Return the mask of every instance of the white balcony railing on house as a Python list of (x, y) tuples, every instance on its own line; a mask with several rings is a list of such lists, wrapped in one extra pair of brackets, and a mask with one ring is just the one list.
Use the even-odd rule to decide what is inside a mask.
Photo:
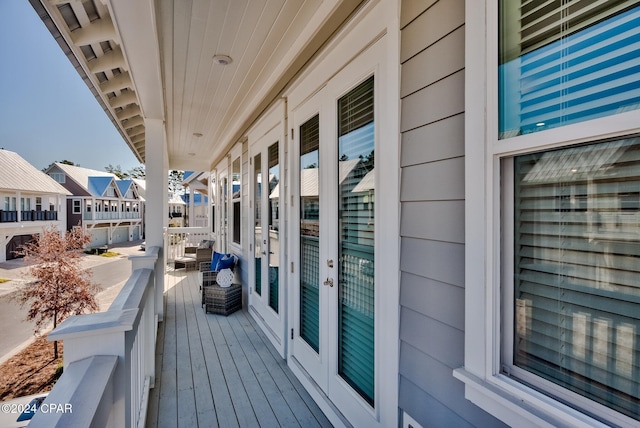
[(45, 413), (40, 410), (33, 418), (29, 427), (99, 426), (104, 427), (144, 427), (148, 403), (149, 389), (153, 387), (155, 372), (155, 341), (157, 330), (155, 270), (164, 269), (159, 247), (151, 247), (144, 256), (131, 256), (133, 273), (106, 312), (69, 317), (48, 336), (48, 340), (64, 340), (64, 372), (46, 399), (46, 409), (54, 408), (59, 411)]
[(131, 219), (141, 219), (141, 213), (133, 211), (125, 212), (115, 211), (117, 212), (84, 212), (83, 217), (84, 220), (108, 220)]

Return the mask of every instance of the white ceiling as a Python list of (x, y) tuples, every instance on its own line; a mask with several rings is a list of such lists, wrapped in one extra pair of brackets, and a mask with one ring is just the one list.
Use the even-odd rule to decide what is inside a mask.
[[(62, 0), (30, 0), (79, 72), (138, 158), (145, 162), (145, 119), (164, 119), (168, 146), (169, 167), (173, 169), (207, 170), (241, 137), (248, 127), (350, 14), (363, 0)], [(219, 65), (213, 55), (226, 55), (232, 58), (230, 65)]]

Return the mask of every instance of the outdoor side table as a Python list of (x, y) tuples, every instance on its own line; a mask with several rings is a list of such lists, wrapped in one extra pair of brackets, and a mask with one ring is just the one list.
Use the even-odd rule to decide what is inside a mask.
[(195, 270), (196, 268), (196, 259), (193, 257), (183, 257), (175, 259), (174, 263), (174, 267), (175, 269), (179, 269), (183, 268), (188, 271), (191, 270)]
[(210, 312), (216, 314), (228, 315), (242, 308), (242, 288), (241, 284), (234, 284), (229, 287), (224, 288), (219, 286), (218, 284), (208, 286), (204, 286), (205, 302), (205, 312), (208, 313)]

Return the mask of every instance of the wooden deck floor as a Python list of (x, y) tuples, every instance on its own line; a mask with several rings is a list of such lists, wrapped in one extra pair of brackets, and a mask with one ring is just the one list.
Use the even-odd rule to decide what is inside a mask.
[(147, 419), (147, 427), (297, 427), (332, 426), (294, 376), (247, 312), (239, 311), (228, 316), (205, 314), (200, 304), (200, 296), (196, 272), (170, 271), (166, 278), (165, 319), (159, 326), (156, 350), (156, 375), (155, 388), (151, 390)]

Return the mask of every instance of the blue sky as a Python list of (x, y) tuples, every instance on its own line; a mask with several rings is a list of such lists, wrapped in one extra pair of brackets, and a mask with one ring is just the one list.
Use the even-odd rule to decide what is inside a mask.
[(59, 47), (27, 0), (0, 0), (0, 123), (0, 147), (16, 152), (40, 170), (55, 161), (68, 160), (87, 168), (102, 170), (108, 165), (120, 165), (124, 172), (140, 164)]

